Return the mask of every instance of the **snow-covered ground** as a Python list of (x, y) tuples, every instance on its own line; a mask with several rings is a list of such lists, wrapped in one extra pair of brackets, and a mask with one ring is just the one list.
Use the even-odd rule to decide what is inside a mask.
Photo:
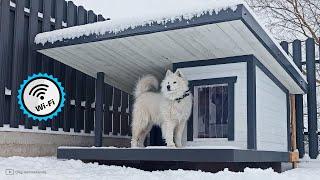
[[(12, 179), (35, 180), (35, 179), (70, 180), (74, 179), (79, 180), (83, 179), (87, 180), (92, 179), (97, 179), (101, 180), (105, 179), (116, 180), (142, 180), (163, 179), (168, 180), (175, 179), (192, 180), (199, 179), (204, 180), (208, 179), (213, 180), (217, 179), (218, 180), (315, 180), (320, 179), (320, 158), (317, 160), (310, 160), (306, 159), (301, 163), (299, 164), (299, 168), (285, 172), (280, 174), (275, 172), (271, 169), (264, 170), (256, 169), (246, 169), (244, 172), (236, 173), (226, 170), (216, 173), (211, 173), (196, 171), (173, 170), (148, 172), (131, 168), (112, 166), (99, 165), (96, 163), (90, 163), (86, 164), (75, 160), (58, 160), (53, 157), (41, 157), (35, 158), (12, 157), (8, 158), (0, 158), (0, 180)], [(14, 175), (5, 175), (12, 173), (13, 171)]]

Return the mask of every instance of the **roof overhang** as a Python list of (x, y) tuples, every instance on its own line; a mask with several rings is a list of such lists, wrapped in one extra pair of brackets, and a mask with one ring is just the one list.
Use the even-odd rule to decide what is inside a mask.
[(145, 25), (127, 29), (118, 33), (108, 32), (104, 34), (96, 34), (86, 35), (72, 39), (66, 39), (52, 43), (48, 43), (35, 45), (36, 50), (43, 54), (59, 61), (94, 77), (98, 71), (106, 73), (106, 82), (112, 85), (130, 93), (139, 77), (144, 74), (151, 73), (162, 79), (166, 69), (170, 68), (173, 63), (238, 56), (251, 54), (258, 58), (265, 67), (277, 77), (282, 84), (293, 94), (300, 94), (305, 92), (307, 88), (307, 83), (304, 77), (292, 60), (282, 49), (279, 45), (263, 28), (257, 21), (245, 5), (238, 5), (236, 10), (227, 9), (223, 10), (216, 14), (205, 13), (190, 20), (181, 20), (172, 22), (168, 22), (164, 24), (155, 22), (150, 25)]

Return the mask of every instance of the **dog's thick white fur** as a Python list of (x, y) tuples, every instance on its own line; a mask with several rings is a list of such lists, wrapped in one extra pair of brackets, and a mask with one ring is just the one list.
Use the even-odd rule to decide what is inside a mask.
[(168, 147), (182, 147), (182, 137), (185, 126), (191, 113), (192, 105), (192, 96), (189, 91), (188, 82), (180, 71), (178, 70), (174, 73), (168, 70), (164, 79), (161, 84), (161, 93), (153, 92), (152, 89), (158, 90), (159, 86), (158, 80), (153, 75), (147, 75), (141, 78), (137, 83), (134, 95), (135, 95), (135, 102), (133, 108), (132, 135), (131, 147), (144, 147), (144, 141), (147, 135), (153, 126), (157, 125), (161, 127), (163, 137), (165, 140)]

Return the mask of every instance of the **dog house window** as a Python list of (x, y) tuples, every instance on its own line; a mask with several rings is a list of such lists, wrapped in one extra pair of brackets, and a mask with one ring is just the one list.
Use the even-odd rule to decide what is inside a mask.
[(194, 119), (194, 129), (194, 138), (227, 138), (230, 140), (234, 140), (234, 125), (233, 121), (234, 117), (234, 84), (236, 80), (236, 77), (228, 77), (226, 78), (210, 79), (193, 81), (194, 101), (193, 117)]

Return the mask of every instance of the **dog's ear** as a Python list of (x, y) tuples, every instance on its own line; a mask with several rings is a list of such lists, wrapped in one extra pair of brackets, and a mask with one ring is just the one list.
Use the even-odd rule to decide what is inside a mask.
[(179, 70), (178, 69), (175, 73), (176, 75), (180, 77), (184, 77), (181, 71)]
[(174, 73), (170, 70), (167, 70), (166, 75), (167, 76), (172, 75)]

